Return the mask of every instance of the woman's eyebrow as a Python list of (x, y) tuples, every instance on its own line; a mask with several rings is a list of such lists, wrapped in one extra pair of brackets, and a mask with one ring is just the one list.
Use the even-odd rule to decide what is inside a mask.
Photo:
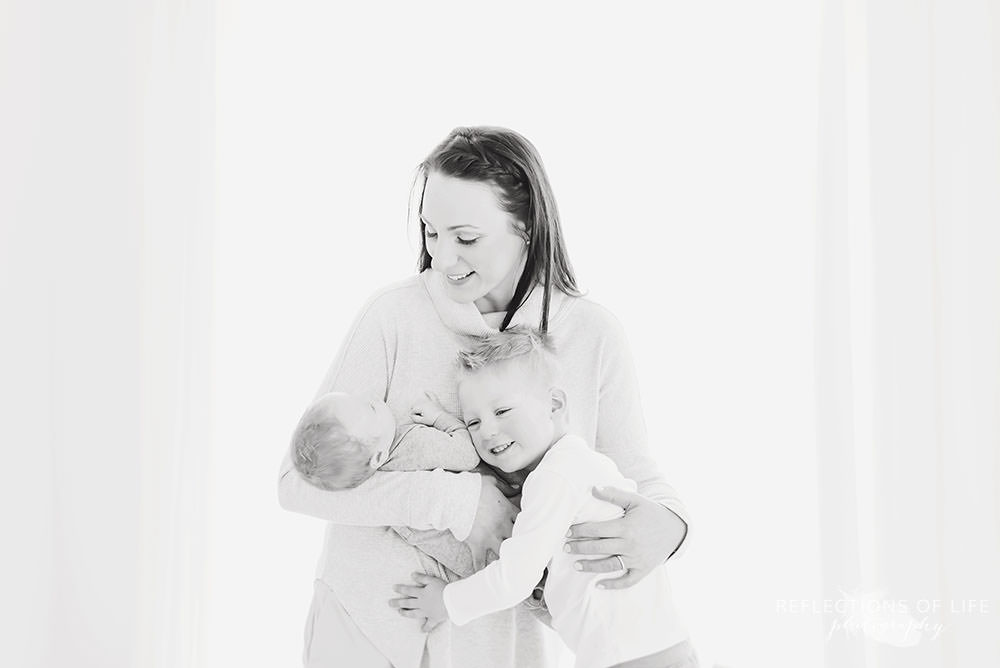
[[(466, 224), (461, 224), (446, 228), (447, 231), (453, 231), (465, 228), (474, 229), (478, 229), (474, 225)], [(423, 223), (432, 227), (437, 227), (434, 225), (421, 214), (420, 213), (420, 218)]]

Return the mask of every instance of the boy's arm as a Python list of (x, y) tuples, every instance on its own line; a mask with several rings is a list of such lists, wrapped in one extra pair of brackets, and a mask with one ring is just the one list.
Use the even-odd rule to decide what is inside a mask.
[[(568, 529), (585, 498), (579, 486), (558, 473), (545, 469), (536, 469), (523, 491), (521, 511), (514, 524), (511, 536), (500, 545), (499, 558), (484, 569), (464, 580), (449, 584), (444, 589), (444, 601), (450, 620), (459, 626), (487, 614), (512, 607), (531, 595), (552, 555), (561, 550)], [(589, 486), (585, 491), (589, 497)]]

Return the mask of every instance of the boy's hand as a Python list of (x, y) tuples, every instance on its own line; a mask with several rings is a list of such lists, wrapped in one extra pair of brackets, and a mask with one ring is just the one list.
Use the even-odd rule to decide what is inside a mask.
[(410, 413), (410, 417), (413, 422), (427, 426), (433, 427), (437, 421), (445, 411), (437, 397), (429, 391), (425, 391), (423, 397), (415, 402), (411, 408)]
[(434, 576), (421, 573), (413, 573), (412, 576), (417, 585), (395, 585), (394, 590), (405, 597), (389, 600), (390, 606), (397, 608), (401, 615), (414, 618), (421, 622), (421, 630), (428, 633), (441, 623), (448, 620), (448, 616), (443, 599), (443, 592), (446, 582)]

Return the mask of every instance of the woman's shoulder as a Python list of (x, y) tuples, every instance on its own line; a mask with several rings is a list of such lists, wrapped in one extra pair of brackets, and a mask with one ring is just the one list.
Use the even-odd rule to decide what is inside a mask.
[(419, 276), (411, 276), (386, 285), (369, 294), (355, 314), (354, 328), (368, 330), (372, 329), (389, 332), (408, 328), (407, 324), (426, 320), (429, 303), (425, 291), (419, 280)]
[(613, 339), (617, 340), (624, 336), (624, 328), (618, 317), (609, 309), (586, 295), (579, 296), (567, 296), (558, 319), (555, 323), (559, 328), (578, 334), (589, 332), (593, 336), (603, 339)]
[(401, 306), (414, 306), (421, 297), (426, 298), (426, 292), (418, 275), (413, 275), (384, 286), (370, 294), (366, 300), (362, 309), (362, 313), (368, 312), (385, 313), (399, 313)]

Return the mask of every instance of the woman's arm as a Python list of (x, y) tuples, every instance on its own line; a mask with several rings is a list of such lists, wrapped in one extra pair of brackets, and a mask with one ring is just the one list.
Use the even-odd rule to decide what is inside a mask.
[[(278, 489), (279, 502), (283, 508), (341, 524), (372, 526), (404, 525), (422, 529), (431, 528), (451, 530), (456, 538), (465, 539), (472, 529), (481, 492), (480, 476), (475, 473), (452, 473), (444, 471), (395, 472), (377, 472), (363, 484), (351, 490), (323, 491), (307, 483), (293, 466), (286, 447), (279, 474)], [(397, 345), (391, 310), (393, 305), (377, 294), (362, 310), (352, 326), (315, 396), (332, 391), (348, 392), (364, 398), (385, 400), (394, 363)]]
[(622, 325), (609, 313), (607, 332), (601, 360), (601, 379), (598, 409), (598, 427), (595, 448), (612, 459), (624, 476), (637, 482), (639, 494), (667, 508), (684, 523), (683, 538), (668, 556), (678, 557), (683, 551), (689, 524), (689, 516), (686, 508), (673, 487), (666, 481), (650, 451), (637, 378), (630, 347)]
[(620, 323), (610, 315), (606, 319), (606, 336), (601, 353), (597, 435), (595, 448), (613, 460), (623, 474), (637, 482), (639, 494), (611, 489), (604, 493), (594, 491), (594, 496), (620, 504), (625, 512), (621, 519), (577, 524), (572, 527), (567, 547), (571, 553), (605, 555), (604, 559), (580, 561), (582, 570), (589, 572), (609, 572), (618, 570), (622, 562), (628, 571), (623, 576), (605, 580), (602, 585), (609, 588), (623, 588), (632, 586), (669, 558), (681, 552), (688, 533), (687, 512), (673, 488), (665, 481), (649, 451), (637, 380), (629, 346)]

